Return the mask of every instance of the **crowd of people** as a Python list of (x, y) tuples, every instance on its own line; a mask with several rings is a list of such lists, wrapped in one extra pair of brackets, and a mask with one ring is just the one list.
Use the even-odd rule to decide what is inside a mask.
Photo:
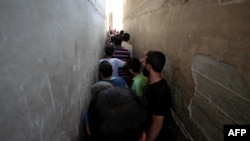
[(171, 96), (169, 87), (166, 81), (161, 74), (165, 64), (166, 59), (164, 54), (161, 52), (152, 50), (143, 52), (143, 56), (140, 58), (135, 58), (133, 55), (133, 46), (129, 43), (130, 35), (122, 30), (119, 32), (109, 29), (107, 36), (108, 38), (106, 43), (105, 52), (105, 57), (99, 60), (99, 81), (94, 84), (91, 89), (92, 97), (87, 111), (85, 111), (84, 118), (84, 124), (89, 141), (162, 141), (171, 140), (171, 136), (170, 127), (173, 120), (171, 112)]

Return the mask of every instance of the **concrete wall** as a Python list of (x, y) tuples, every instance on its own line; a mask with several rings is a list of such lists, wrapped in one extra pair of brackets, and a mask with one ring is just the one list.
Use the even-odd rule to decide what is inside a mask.
[(0, 97), (0, 137), (2, 141), (32, 141), (36, 140), (45, 141), (55, 141), (74, 140), (77, 138), (80, 115), (82, 110), (88, 102), (90, 87), (94, 81), (96, 73), (97, 60), (99, 59), (105, 41), (105, 37), (107, 20), (105, 13), (105, 1), (99, 1), (79, 0), (75, 1), (63, 0), (1, 0), (0, 3)]
[(145, 49), (158, 50), (164, 52), (167, 57), (167, 62), (163, 73), (170, 84), (173, 96), (175, 117), (177, 123), (181, 128), (186, 137), (192, 140), (223, 140), (223, 124), (250, 124), (250, 119), (249, 109), (250, 105), (250, 67), (249, 63), (250, 57), (250, 15), (249, 11), (250, 7), (250, 0), (159, 0), (155, 1), (149, 0), (124, 0), (124, 30), (131, 34), (131, 42), (134, 46), (135, 56), (139, 57)]

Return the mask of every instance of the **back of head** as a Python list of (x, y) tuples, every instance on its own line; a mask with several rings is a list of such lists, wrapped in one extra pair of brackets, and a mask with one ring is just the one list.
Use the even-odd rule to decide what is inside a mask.
[(124, 33), (123, 36), (123, 41), (129, 41), (130, 37), (130, 34), (128, 33)]
[(89, 127), (91, 135), (90, 138), (94, 141), (138, 141), (142, 135), (146, 119), (146, 113), (144, 105), (141, 102), (135, 95), (132, 91), (126, 88), (117, 87), (113, 87), (105, 90), (101, 92), (95, 97), (91, 100), (90, 105), (88, 111)]
[(141, 64), (139, 60), (135, 58), (131, 58), (133, 59), (130, 59), (127, 63), (128, 68), (132, 70), (133, 72), (138, 73), (140, 72)]
[(150, 51), (152, 52), (148, 53), (146, 60), (146, 64), (150, 64), (152, 67), (152, 68), (155, 72), (159, 72), (159, 74), (162, 70), (165, 64), (165, 56), (162, 52), (158, 51)]
[(97, 82), (91, 86), (91, 91), (92, 97), (94, 97), (99, 93), (102, 91), (107, 89), (113, 87), (113, 85), (111, 83), (103, 81), (98, 81), (100, 82)]
[(112, 57), (113, 56), (114, 48), (110, 46), (106, 46), (105, 48), (105, 52), (106, 56)]
[(115, 45), (119, 45), (117, 46), (121, 45), (122, 41), (122, 35), (119, 34), (114, 37), (114, 41)]
[(124, 34), (124, 30), (121, 30), (119, 34), (122, 35)]
[(106, 60), (102, 61), (99, 65), (99, 70), (101, 74), (104, 78), (112, 76), (112, 65), (107, 61)]

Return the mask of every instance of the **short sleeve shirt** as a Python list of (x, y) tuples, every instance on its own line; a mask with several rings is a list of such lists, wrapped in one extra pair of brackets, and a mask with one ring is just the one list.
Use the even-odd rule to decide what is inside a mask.
[(102, 81), (105, 81), (110, 83), (114, 85), (112, 86), (121, 87), (127, 87), (127, 84), (124, 79), (123, 79), (119, 77), (112, 77), (112, 79), (111, 80), (107, 80), (103, 79)]
[(137, 75), (133, 78), (132, 88), (131, 86), (131, 88), (135, 93), (138, 97), (142, 97), (145, 93), (146, 88), (148, 84), (148, 78), (146, 77), (141, 73)]
[(148, 85), (145, 96), (146, 104), (146, 106), (148, 114), (147, 128), (149, 128), (152, 123), (152, 115), (159, 116), (164, 116), (164, 118), (163, 127), (158, 136), (158, 138), (162, 138), (164, 139), (166, 134), (167, 134), (168, 127), (172, 121), (171, 106), (171, 96), (169, 87), (165, 79), (163, 79), (155, 83)]
[[(128, 50), (118, 46), (113, 48), (115, 49), (113, 54), (113, 58), (117, 58), (123, 61), (127, 62), (130, 58), (130, 52)], [(119, 76), (125, 79), (127, 78), (128, 74), (127, 69), (124, 67), (120, 67), (118, 71)]]
[(123, 61), (117, 58), (104, 58), (106, 59), (102, 59), (98, 62), (100, 63), (105, 60), (109, 62), (112, 66), (113, 72), (112, 73), (112, 77), (119, 77), (118, 70), (120, 67), (124, 67), (124, 66), (126, 62)]

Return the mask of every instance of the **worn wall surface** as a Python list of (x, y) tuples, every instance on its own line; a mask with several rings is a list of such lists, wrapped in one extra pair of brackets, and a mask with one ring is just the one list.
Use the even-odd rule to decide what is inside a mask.
[(78, 127), (81, 112), (89, 100), (89, 89), (95, 78), (97, 62), (105, 42), (105, 36), (107, 20), (105, 13), (105, 1), (99, 1), (79, 0), (75, 1), (63, 0), (0, 0), (0, 106), (0, 135), (1, 141), (32, 141), (36, 140), (45, 141), (58, 141), (75, 140), (79, 131)]
[(171, 87), (173, 97), (175, 117), (177, 123), (181, 128), (186, 137), (192, 140), (223, 140), (223, 124), (250, 124), (250, 118), (249, 110), (250, 104), (250, 67), (249, 63), (250, 59), (250, 1), (248, 0), (158, 0), (154, 1), (150, 0), (124, 0), (124, 30), (132, 35), (130, 41), (134, 46), (135, 56), (139, 57), (144, 50), (159, 50), (165, 53), (167, 57), (166, 66), (163, 73), (167, 79)]

